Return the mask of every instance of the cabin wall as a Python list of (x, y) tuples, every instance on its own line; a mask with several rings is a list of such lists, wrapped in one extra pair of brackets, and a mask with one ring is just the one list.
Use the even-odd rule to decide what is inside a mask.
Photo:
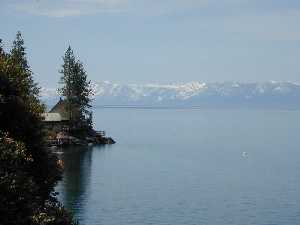
[(68, 122), (62, 121), (58, 121), (60, 122), (46, 122), (42, 123), (44, 124), (44, 129), (49, 132), (57, 133), (62, 131), (66, 131), (66, 130), (68, 127)]

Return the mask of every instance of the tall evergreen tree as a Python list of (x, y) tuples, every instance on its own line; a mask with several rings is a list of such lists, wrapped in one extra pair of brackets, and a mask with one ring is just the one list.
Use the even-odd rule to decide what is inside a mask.
[(70, 46), (69, 46), (64, 55), (63, 60), (62, 70), (60, 72), (62, 75), (60, 83), (63, 85), (59, 90), (61, 94), (65, 99), (67, 105), (67, 109), (69, 114), (70, 124), (70, 131), (73, 135), (78, 136), (87, 135), (92, 129), (92, 122), (91, 118), (92, 114), (90, 110), (91, 106), (91, 93), (92, 93), (90, 81), (87, 79), (87, 75), (82, 63), (75, 58), (73, 51)]
[(13, 45), (10, 54), (10, 59), (12, 63), (18, 67), (21, 73), (16, 78), (16, 79), (19, 83), (19, 88), (22, 88), (22, 91), (27, 94), (26, 95), (22, 97), (30, 97), (32, 101), (36, 99), (38, 99), (39, 89), (37, 84), (33, 80), (33, 74), (28, 63), (26, 55), (26, 49), (24, 45), (24, 41), (23, 39), (20, 31), (18, 31), (15, 40), (13, 41)]
[(58, 164), (57, 158), (53, 155), (45, 148), (44, 135), (40, 116), (44, 108), (40, 103), (38, 97), (38, 93), (39, 89), (33, 80), (32, 74), (26, 58), (24, 42), (19, 31), (10, 53), (5, 53), (0, 44), (0, 216), (1, 219), (0, 224), (7, 225), (47, 224), (51, 225), (72, 224), (72, 220), (66, 213), (52, 194), (55, 185), (61, 177), (61, 169)]

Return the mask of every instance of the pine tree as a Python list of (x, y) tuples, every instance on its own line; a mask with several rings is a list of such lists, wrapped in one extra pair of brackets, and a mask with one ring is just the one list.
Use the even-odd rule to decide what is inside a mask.
[(40, 103), (38, 97), (38, 88), (36, 83), (34, 83), (32, 73), (28, 64), (23, 40), (19, 31), (10, 53), (5, 53), (0, 43), (0, 206), (1, 224), (5, 225), (50, 224), (56, 225), (61, 224), (73, 224), (72, 220), (60, 205), (52, 194), (55, 185), (61, 177), (61, 169), (58, 165), (57, 158), (53, 155), (45, 148), (44, 136), (40, 113), (44, 112), (44, 108)]
[(18, 31), (16, 35), (16, 39), (13, 41), (13, 45), (10, 54), (10, 58), (11, 62), (19, 68), (20, 72), (20, 73), (16, 79), (19, 83), (19, 87), (26, 95), (22, 97), (30, 97), (32, 101), (33, 100), (38, 98), (39, 90), (38, 86), (37, 85), (33, 80), (33, 74), (28, 63), (25, 50), (26, 50), (22, 36), (20, 31)]
[(83, 136), (88, 134), (92, 129), (92, 120), (91, 122), (92, 114), (90, 110), (91, 106), (91, 99), (90, 97), (92, 92), (91, 88), (90, 81), (88, 81), (86, 72), (81, 62), (75, 58), (73, 51), (70, 46), (69, 46), (65, 53), (65, 55), (63, 58), (64, 63), (60, 72), (62, 75), (60, 83), (63, 85), (59, 90), (61, 94), (65, 99), (67, 105), (67, 109), (69, 114), (70, 124), (69, 128), (71, 133), (75, 136)]

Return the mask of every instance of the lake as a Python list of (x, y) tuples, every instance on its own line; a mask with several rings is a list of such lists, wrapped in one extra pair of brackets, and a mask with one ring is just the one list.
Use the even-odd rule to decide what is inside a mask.
[(64, 177), (56, 189), (60, 192), (59, 198), (75, 216), (81, 224), (94, 225), (254, 225), (300, 225), (300, 111), (226, 110), (166, 109), (117, 109), (99, 108), (94, 111), (95, 128), (104, 130), (118, 142), (111, 146), (67, 149), (60, 155), (65, 165)]

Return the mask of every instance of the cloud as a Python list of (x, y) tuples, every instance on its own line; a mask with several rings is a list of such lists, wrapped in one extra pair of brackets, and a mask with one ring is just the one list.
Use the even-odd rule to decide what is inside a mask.
[(10, 3), (10, 7), (17, 11), (37, 15), (52, 17), (59, 17), (78, 16), (82, 15), (95, 14), (103, 12), (110, 13), (120, 12), (126, 9), (129, 0), (50, 0), (29, 0), (31, 1), (18, 2)]
[(91, 14), (104, 13), (129, 12), (133, 12), (137, 14), (150, 14), (157, 15), (166, 14), (178, 11), (183, 11), (189, 9), (204, 9), (211, 6), (214, 7), (229, 7), (234, 4), (238, 4), (249, 1), (247, 0), (222, 0), (222, 3), (218, 0), (29, 0), (25, 1), (11, 0), (1, 0), (7, 3), (12, 9), (19, 12), (23, 12), (35, 15), (39, 15), (51, 17), (61, 17), (85, 15)]
[(298, 24), (300, 17), (300, 1), (290, 0), (283, 1), (279, 0), (181, 0), (28, 0), (24, 1), (18, 0), (0, 0), (0, 8), (5, 8), (1, 6), (9, 6), (14, 10), (20, 12), (43, 16), (60, 18), (65, 17), (86, 15), (104, 13), (118, 13), (125, 12), (131, 14), (146, 16), (169, 15), (186, 15), (191, 20), (195, 27), (199, 27), (203, 25), (210, 31), (215, 30), (219, 33), (229, 34), (248, 39), (250, 38), (264, 40), (300, 40), (300, 31)]

